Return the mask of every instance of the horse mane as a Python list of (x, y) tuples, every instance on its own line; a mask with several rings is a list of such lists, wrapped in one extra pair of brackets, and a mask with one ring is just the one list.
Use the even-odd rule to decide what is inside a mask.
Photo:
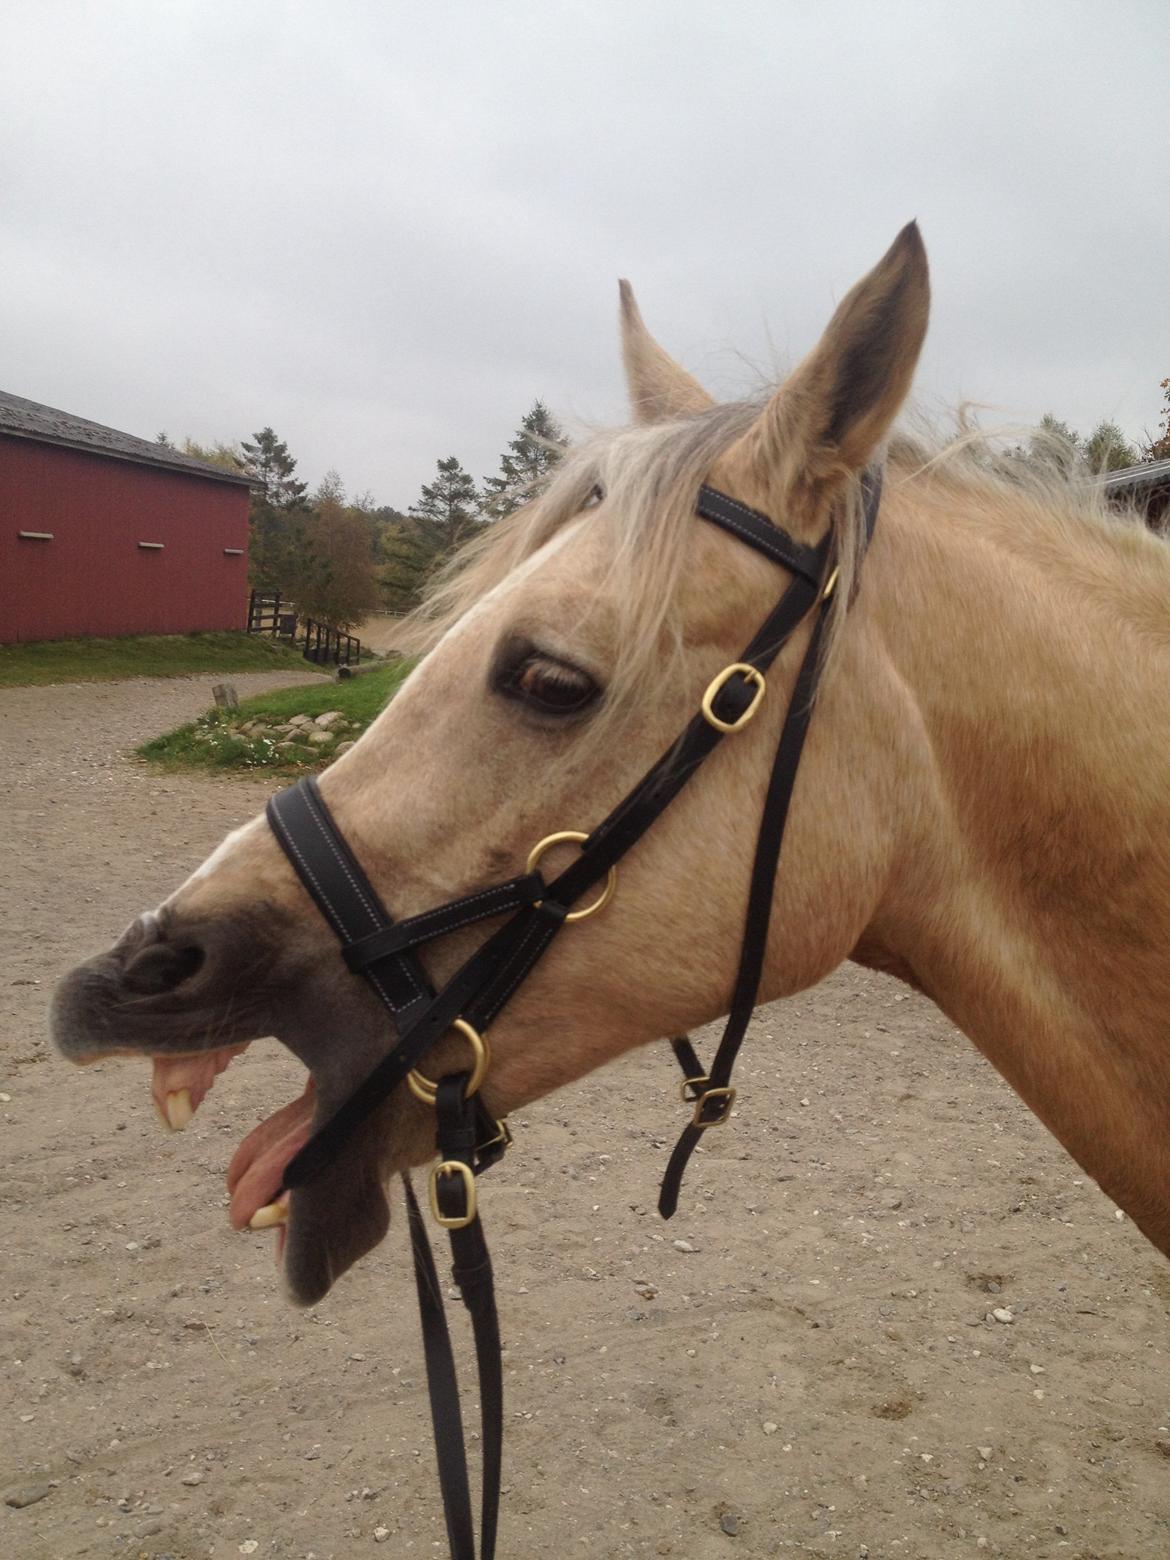
[[(762, 400), (725, 403), (684, 419), (601, 432), (567, 449), (546, 489), (510, 515), (487, 526), (439, 571), (420, 606), (405, 619), (397, 643), (407, 653), (425, 653), (475, 605), (574, 521), (588, 524), (590, 499), (599, 488), (609, 500), (617, 539), (604, 586), (617, 615), (618, 659), (606, 702), (609, 712), (628, 707), (671, 671), (682, 644), (682, 626), (673, 610), (699, 491), (715, 461), (759, 418)], [(1066, 549), (1075, 540), (1114, 554), (1119, 546), (1144, 559), (1159, 554), (1161, 586), (1170, 548), (1147, 528), (1135, 510), (1110, 506), (1101, 482), (1069, 467), (1054, 446), (1051, 459), (1026, 460), (1004, 448), (1002, 436), (974, 428), (960, 412), (958, 432), (945, 437), (925, 424), (893, 435), (887, 451), (886, 499), (926, 486), (973, 505), (985, 523), (1039, 535)], [(864, 549), (864, 494), (858, 477), (841, 494), (834, 517), (840, 575), (824, 648), (826, 668), (834, 661)], [(605, 710), (594, 724), (608, 725)]]
[[(616, 640), (620, 651), (605, 705), (611, 711), (627, 707), (670, 673), (682, 647), (682, 628), (673, 609), (694, 523), (697, 493), (717, 459), (752, 426), (760, 414), (762, 401), (727, 403), (682, 419), (598, 433), (567, 450), (548, 486), (532, 502), (488, 526), (439, 571), (420, 606), (404, 622), (397, 643), (406, 652), (425, 653), (474, 606), (572, 522), (588, 523), (590, 498), (599, 488), (607, 497), (617, 539), (602, 588), (617, 615)], [(840, 574), (836, 611), (843, 616), (865, 533), (860, 480), (850, 483), (837, 519)], [(604, 710), (592, 725), (606, 724)]]

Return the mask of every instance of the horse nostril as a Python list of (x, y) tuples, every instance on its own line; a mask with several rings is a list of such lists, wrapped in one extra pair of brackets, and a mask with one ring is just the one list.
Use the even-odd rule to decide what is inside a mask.
[(173, 946), (163, 943), (156, 943), (140, 951), (130, 960), (123, 973), (123, 983), (133, 993), (146, 995), (161, 994), (175, 989), (193, 976), (203, 965), (205, 958), (204, 950), (194, 946)]

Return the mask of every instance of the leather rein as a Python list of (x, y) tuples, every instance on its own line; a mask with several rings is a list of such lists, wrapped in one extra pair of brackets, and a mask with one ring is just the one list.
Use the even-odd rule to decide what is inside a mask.
[[(482, 1431), (481, 1560), (494, 1557), (502, 1460), (502, 1363), (490, 1259), (478, 1212), (476, 1177), (500, 1158), (512, 1140), (508, 1128), (485, 1109), (479, 1089), (491, 1060), (486, 1031), (564, 926), (604, 909), (616, 887), (616, 867), (723, 740), (745, 728), (764, 701), (767, 671), (796, 628), (813, 612), (813, 625), (787, 709), (764, 800), (749, 890), (739, 965), (724, 1032), (707, 1070), (686, 1036), (671, 1041), (683, 1073), (682, 1096), (693, 1112), (666, 1166), (658, 1209), (668, 1219), (676, 1210), (683, 1172), (704, 1131), (727, 1122), (735, 1096), (731, 1073), (758, 995), (785, 824), (817, 689), (823, 636), (837, 579), (832, 526), (815, 547), (798, 542), (762, 514), (704, 485), (696, 513), (789, 571), (793, 578), (741, 655), (713, 678), (683, 733), (591, 834), (563, 830), (536, 844), (522, 874), (402, 921), (394, 921), (330, 815), (314, 778), (308, 776), (268, 801), (267, 820), (298, 877), (339, 941), (348, 969), (367, 980), (393, 1018), (398, 1040), (390, 1051), (286, 1166), (282, 1190), (295, 1191), (331, 1163), (359, 1125), (403, 1082), (436, 1112), (438, 1162), (429, 1175), (431, 1212), (452, 1241), (452, 1275), (471, 1318), (480, 1383)], [(455, 1365), (433, 1256), (412, 1184), (404, 1177), (440, 1481), (452, 1560), (475, 1560), (476, 1548)], [(461, 927), (513, 911), (436, 993), (414, 950)], [(429, 1048), (454, 1029), (469, 1044), (472, 1068), (433, 1081), (418, 1069)], [(881, 498), (881, 472), (870, 469), (862, 476), (866, 543), (873, 534)], [(538, 868), (545, 851), (568, 841), (581, 846), (575, 861), (548, 882)], [(599, 896), (579, 910), (573, 906), (600, 884)]]

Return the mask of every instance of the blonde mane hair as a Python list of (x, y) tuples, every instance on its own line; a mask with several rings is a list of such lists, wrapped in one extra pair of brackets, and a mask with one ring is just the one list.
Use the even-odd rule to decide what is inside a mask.
[[(596, 491), (604, 492), (617, 534), (603, 585), (617, 616), (618, 660), (605, 703), (610, 710), (627, 707), (670, 672), (682, 646), (682, 627), (674, 610), (683, 563), (697, 518), (696, 498), (713, 465), (759, 418), (762, 402), (728, 403), (686, 418), (600, 433), (567, 451), (547, 489), (524, 507), (486, 528), (439, 572), (420, 607), (405, 620), (398, 642), (408, 652), (425, 653), (476, 603), (573, 520), (588, 522), (588, 505)], [(842, 618), (863, 546), (864, 522), (860, 480), (854, 480), (839, 505), (835, 525), (840, 578), (835, 611)]]
[[(590, 500), (599, 489), (609, 502), (617, 538), (604, 583), (617, 616), (618, 661), (605, 705), (610, 712), (630, 706), (671, 671), (683, 639), (674, 607), (699, 489), (716, 460), (757, 422), (764, 401), (745, 401), (721, 405), (685, 418), (600, 433), (567, 450), (547, 488), (524, 507), (489, 526), (449, 561), (432, 583), (422, 604), (404, 621), (398, 643), (408, 653), (425, 653), (475, 604), (570, 523), (587, 517)], [(1159, 555), (1163, 567), (1170, 553), (1131, 507), (1111, 507), (1101, 482), (1063, 467), (1055, 450), (1051, 460), (1026, 460), (1003, 450), (1001, 438), (965, 424), (961, 413), (958, 433), (946, 439), (927, 429), (894, 434), (886, 453), (886, 495), (922, 484), (950, 489), (988, 515), (998, 513), (1009, 526), (1040, 533), (1067, 548), (1074, 534), (1115, 554), (1119, 544), (1140, 557)], [(839, 580), (823, 652), (827, 669), (835, 658), (865, 545), (862, 481), (849, 480), (836, 505), (833, 522)], [(770, 516), (781, 527), (784, 515)]]

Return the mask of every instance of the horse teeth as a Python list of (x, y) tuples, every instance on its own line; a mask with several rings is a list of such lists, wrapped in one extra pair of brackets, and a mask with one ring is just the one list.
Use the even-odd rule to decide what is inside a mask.
[(254, 1213), (249, 1221), (249, 1230), (260, 1230), (285, 1224), (288, 1220), (288, 1205), (287, 1200), (281, 1199), (263, 1206)]
[(188, 1125), (195, 1113), (189, 1089), (185, 1088), (168, 1093), (166, 1097), (165, 1113), (167, 1122), (172, 1130), (181, 1131)]

